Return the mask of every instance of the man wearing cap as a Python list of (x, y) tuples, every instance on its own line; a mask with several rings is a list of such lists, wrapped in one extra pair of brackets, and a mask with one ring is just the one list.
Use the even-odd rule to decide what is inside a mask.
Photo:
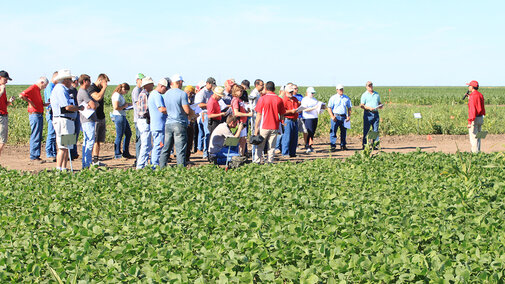
[(350, 120), (352, 104), (350, 98), (344, 94), (344, 87), (341, 83), (336, 86), (337, 93), (331, 97), (329, 101), (327, 110), (330, 116), (331, 121), (330, 136), (330, 143), (331, 151), (336, 151), (337, 132), (340, 128), (340, 150), (347, 150), (346, 143), (346, 132), (347, 128), (344, 126), (344, 122), (349, 122)]
[(165, 103), (167, 114), (167, 118), (165, 128), (165, 138), (160, 161), (160, 166), (165, 167), (168, 161), (171, 149), (175, 148), (177, 161), (177, 165), (182, 166), (186, 166), (187, 162), (186, 156), (187, 142), (187, 134), (188, 116), (190, 113), (190, 109), (187, 94), (182, 90), (183, 80), (182, 76), (176, 74), (170, 77), (171, 87), (163, 97)]
[(133, 113), (135, 128), (136, 139), (135, 142), (135, 155), (137, 159), (140, 151), (140, 131), (138, 130), (137, 123), (137, 115), (138, 111), (137, 106), (138, 97), (140, 93), (142, 90), (141, 86), (142, 84), (142, 80), (145, 76), (141, 73), (138, 73), (136, 77), (136, 85), (131, 94), (133, 109)]
[(485, 110), (484, 99), (482, 94), (478, 91), (479, 85), (477, 81), (473, 80), (467, 84), (469, 93), (468, 98), (468, 125), (471, 148), (472, 153), (476, 153), (480, 152), (481, 144), (481, 139), (475, 136), (482, 130), (482, 126), (484, 122)]
[(285, 95), (283, 101), (285, 109), (284, 120), (284, 132), (282, 138), (282, 156), (296, 157), (296, 150), (298, 143), (298, 114), (297, 110), (300, 105), (300, 103), (296, 97), (294, 97), (294, 89), (293, 85), (287, 85), (285, 88)]
[[(373, 84), (370, 80), (366, 84), (366, 91), (362, 94), (361, 98), (360, 107), (364, 109), (363, 122), (364, 125), (363, 130), (363, 135), (362, 146), (363, 150), (367, 142), (367, 135), (372, 125), (373, 131), (378, 132), (379, 130), (379, 109), (382, 109), (383, 105), (381, 104), (380, 95), (373, 90)], [(374, 142), (374, 143), (379, 141), (378, 135)], [(374, 144), (374, 150), (376, 147)]]
[(49, 83), (47, 77), (40, 77), (35, 84), (31, 86), (19, 94), (19, 97), (28, 103), (28, 109), (30, 126), (31, 130), (30, 143), (30, 159), (40, 163), (45, 162), (40, 158), (43, 127), (43, 118), (44, 106), (47, 106), (49, 104), (44, 104), (42, 99), (41, 92), (47, 85)]
[(208, 127), (210, 135), (212, 135), (212, 131), (221, 123), (223, 118), (226, 114), (226, 113), (221, 111), (221, 108), (219, 102), (223, 97), (224, 95), (224, 89), (219, 86), (214, 89), (214, 92), (207, 104)]
[(66, 170), (69, 152), (67, 146), (62, 145), (62, 135), (75, 134), (75, 124), (74, 122), (77, 116), (77, 111), (85, 109), (84, 107), (75, 105), (74, 101), (70, 96), (69, 91), (72, 81), (72, 77), (70, 70), (60, 70), (56, 79), (59, 83), (55, 86), (51, 95), (51, 104), (53, 111), (53, 124), (55, 129), (57, 146), (58, 148), (56, 166), (56, 170)]
[(150, 129), (153, 141), (153, 146), (151, 156), (151, 163), (154, 168), (160, 165), (160, 157), (163, 146), (165, 134), (165, 125), (167, 114), (167, 110), (165, 106), (164, 100), (162, 95), (166, 93), (168, 87), (168, 83), (166, 79), (161, 79), (158, 84), (155, 90), (150, 93), (148, 99), (148, 104), (150, 119)]
[(46, 115), (47, 127), (47, 136), (45, 150), (46, 148), (46, 157), (54, 162), (56, 161), (56, 135), (53, 124), (52, 119), (52, 108), (50, 104), (50, 99), (53, 88), (58, 82), (54, 79), (57, 77), (58, 73), (56, 70), (53, 75), (51, 80), (47, 86), (44, 91), (44, 101), (47, 105), (48, 103)]
[(98, 166), (106, 166), (102, 163), (98, 161), (99, 157), (101, 143), (105, 143), (106, 132), (106, 128), (104, 108), (104, 95), (109, 81), (109, 77), (104, 73), (98, 75), (97, 81), (95, 83), (91, 84), (87, 91), (98, 104), (99, 104), (96, 110), (97, 120), (95, 124), (95, 143), (93, 149), (93, 165)]
[(11, 97), (8, 101), (7, 99), (6, 86), (8, 80), (12, 80), (9, 75), (6, 71), (2, 70), (0, 73), (0, 156), (4, 146), (7, 142), (8, 132), (8, 117), (7, 106), (11, 105), (15, 98)]
[(216, 85), (216, 81), (213, 77), (209, 77), (206, 82), (204, 87), (195, 95), (194, 103), (198, 105), (201, 109), (205, 111), (197, 118), (198, 132), (198, 140), (197, 147), (199, 151), (203, 151), (203, 158), (208, 158), (208, 145), (209, 141), (210, 133), (208, 129), (208, 119), (206, 111), (208, 101), (213, 93), (213, 89)]
[(148, 105), (148, 98), (150, 93), (154, 87), (154, 83), (151, 77), (144, 77), (141, 84), (142, 90), (138, 97), (136, 104), (137, 110), (137, 124), (140, 135), (140, 146), (139, 153), (137, 157), (136, 166), (137, 169), (142, 169), (147, 165), (149, 157), (152, 147), (151, 142), (150, 121), (150, 117)]
[(276, 140), (280, 119), (282, 119), (286, 111), (282, 99), (275, 94), (275, 85), (273, 81), (268, 81), (265, 86), (266, 90), (266, 94), (261, 97), (260, 98), (255, 108), (256, 114), (257, 112), (254, 135), (261, 135), (264, 139), (258, 146), (253, 159), (254, 163), (263, 163), (263, 151), (266, 144), (268, 148), (268, 163), (273, 163)]
[[(95, 137), (95, 124), (97, 119), (95, 111), (90, 116), (86, 117), (81, 111), (80, 116), (81, 125), (83, 132), (82, 155), (82, 168), (89, 168), (92, 162), (92, 150), (94, 145)], [(85, 108), (94, 110), (98, 107), (98, 103), (90, 96), (87, 90), (91, 84), (91, 80), (90, 76), (86, 74), (82, 74), (79, 78), (80, 89), (78, 90), (77, 97), (77, 105), (86, 104)]]

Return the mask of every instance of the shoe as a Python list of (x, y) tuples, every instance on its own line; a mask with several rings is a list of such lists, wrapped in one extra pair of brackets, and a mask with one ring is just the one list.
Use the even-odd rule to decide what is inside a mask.
[(79, 157), (78, 153), (77, 155), (71, 156), (71, 159), (74, 160), (78, 159)]
[(46, 161), (42, 159), (39, 157), (38, 158), (32, 159), (31, 160), (33, 163), (42, 164), (46, 162)]
[(348, 148), (344, 145), (340, 147), (340, 150), (348, 150)]
[(98, 161), (99, 162), (93, 162), (92, 164), (93, 166), (102, 167), (106, 167), (106, 164), (103, 163)]
[(132, 155), (128, 153), (129, 154), (123, 154), (122, 157), (126, 159), (132, 159), (136, 157)]
[(121, 155), (115, 155), (114, 158), (116, 159), (120, 159), (124, 157)]

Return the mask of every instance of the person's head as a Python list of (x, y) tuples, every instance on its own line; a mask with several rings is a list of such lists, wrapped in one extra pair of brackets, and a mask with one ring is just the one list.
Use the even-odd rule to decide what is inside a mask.
[(299, 90), (297, 85), (296, 84), (292, 84), (294, 92), (294, 94), (298, 94), (298, 90)]
[(156, 88), (156, 91), (160, 93), (161, 94), (165, 94), (167, 92), (169, 84), (168, 80), (165, 79), (165, 78), (161, 78), (163, 79), (160, 79)]
[(337, 94), (342, 95), (344, 92), (344, 86), (342, 84), (338, 84), (336, 87)]
[(116, 92), (122, 95), (127, 94), (130, 89), (130, 87), (128, 83), (122, 83), (117, 86), (113, 92), (114, 93)]
[(145, 76), (143, 73), (138, 73), (136, 77), (136, 86), (140, 88), (142, 83), (142, 79), (146, 77)]
[(57, 81), (56, 78), (58, 74), (58, 71), (57, 71), (53, 72), (53, 73), (51, 81), (54, 85), (55, 84), (59, 81)]
[(270, 92), (275, 92), (275, 86), (274, 82), (270, 81), (268, 81), (265, 85), (265, 89)]
[(103, 87), (107, 87), (108, 83), (110, 80), (108, 76), (106, 74), (102, 73), (98, 75), (97, 80), (95, 83), (95, 85)]
[(259, 79), (256, 79), (254, 83), (255, 87), (258, 91), (259, 92), (263, 91), (264, 87), (264, 83), (263, 80)]
[(244, 90), (244, 87), (240, 85), (234, 85), (231, 89), (231, 95), (234, 97), (238, 97), (239, 99), (242, 95)]
[(284, 92), (286, 97), (290, 98), (293, 97), (294, 93), (294, 90), (293, 85), (286, 85), (285, 88)]
[(41, 90), (46, 88), (49, 82), (47, 78), (44, 76), (40, 77), (37, 81), (36, 84)]
[(58, 75), (55, 77), (55, 81), (56, 81), (64, 85), (66, 88), (70, 88), (72, 84), (73, 76), (71, 73), (71, 71), (67, 69), (65, 69), (58, 71)]
[(229, 115), (226, 120), (226, 122), (229, 128), (235, 128), (237, 126), (238, 122), (238, 118), (234, 115)]
[(468, 85), (468, 90), (471, 92), (475, 91), (473, 90), (478, 90), (479, 88), (479, 83), (476, 81), (474, 80), (470, 82), (465, 85)]
[(309, 97), (314, 97), (314, 96), (316, 93), (315, 89), (312, 87), (308, 87), (306, 91), (306, 96)]
[(85, 74), (81, 74), (78, 81), (81, 87), (81, 88), (86, 89), (91, 85), (91, 79), (89, 75)]
[(79, 86), (78, 79), (80, 77), (76, 76), (73, 76), (72, 80), (72, 84), (71, 84), (73, 88), (77, 88)]
[(181, 75), (177, 74), (175, 74), (170, 77), (170, 86), (171, 88), (175, 88), (182, 89), (182, 86), (184, 81)]
[(369, 80), (366, 84), (366, 88), (368, 92), (372, 93), (373, 91), (373, 83), (370, 81)]
[(148, 92), (151, 92), (153, 90), (154, 86), (154, 82), (151, 77), (144, 77), (142, 80), (141, 88), (142, 88)]
[(195, 87), (191, 86), (193, 85), (189, 85), (184, 88), (184, 92), (189, 96), (187, 97), (191, 97), (194, 96), (196, 92)]
[(216, 85), (216, 81), (213, 77), (209, 77), (206, 82), (205, 88), (209, 91), (213, 89)]
[(224, 88), (220, 86), (216, 86), (213, 91), (213, 95), (211, 96), (213, 96), (215, 100), (217, 100), (221, 99), (224, 95)]
[(12, 80), (9, 75), (7, 71), (2, 70), (1, 72), (0, 70), (0, 85), (6, 85), (8, 80)]
[(233, 79), (229, 79), (225, 81), (224, 85), (225, 91), (226, 93), (230, 93), (231, 92), (231, 88), (235, 85), (235, 80)]
[(241, 86), (245, 89), (249, 90), (250, 88), (250, 84), (249, 80), (244, 80), (241, 82)]

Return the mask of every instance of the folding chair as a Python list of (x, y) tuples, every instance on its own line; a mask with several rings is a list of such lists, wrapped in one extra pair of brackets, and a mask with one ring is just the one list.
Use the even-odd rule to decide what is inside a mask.
[(61, 136), (61, 142), (62, 146), (66, 147), (68, 151), (68, 155), (70, 164), (71, 171), (73, 174), (72, 161), (70, 151), (70, 146), (76, 144), (77, 136), (76, 134), (66, 134)]

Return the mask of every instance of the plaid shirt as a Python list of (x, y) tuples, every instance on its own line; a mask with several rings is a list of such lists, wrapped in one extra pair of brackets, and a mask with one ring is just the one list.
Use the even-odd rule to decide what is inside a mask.
[(147, 113), (149, 113), (148, 106), (148, 101), (149, 93), (145, 90), (141, 90), (143, 91), (139, 94), (137, 102), (137, 112), (138, 118), (145, 118)]

